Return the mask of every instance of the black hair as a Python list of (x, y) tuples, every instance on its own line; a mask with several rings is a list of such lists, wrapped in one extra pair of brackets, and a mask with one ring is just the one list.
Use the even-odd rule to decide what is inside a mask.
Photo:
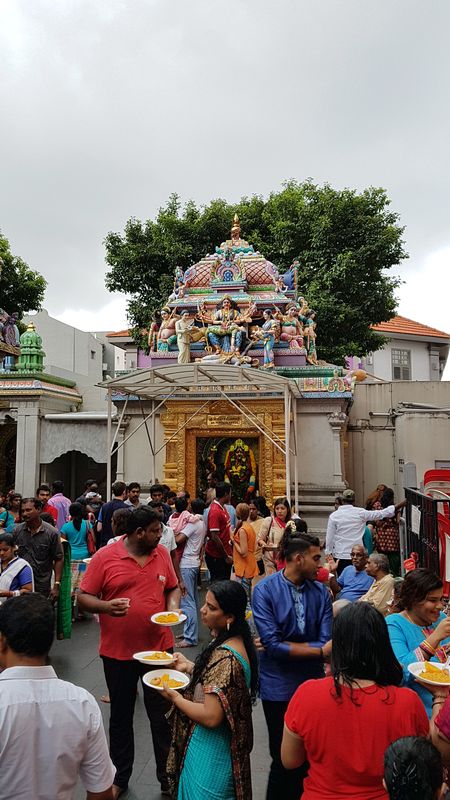
[(271, 517), (271, 513), (266, 501), (265, 497), (260, 495), (252, 500), (256, 505), (261, 515), (265, 518)]
[(273, 311), (271, 309), (267, 308), (263, 310), (263, 313), (269, 314), (272, 318), (273, 314)]
[(161, 522), (161, 515), (148, 506), (143, 506), (132, 510), (127, 519), (126, 532), (128, 535), (134, 533), (139, 528), (145, 529), (151, 524), (156, 521)]
[(220, 499), (230, 494), (231, 492), (231, 486), (229, 483), (225, 482), (219, 482), (216, 486), (216, 499)]
[(332, 633), (333, 644), (331, 665), (336, 695), (340, 698), (343, 685), (352, 689), (352, 682), (359, 680), (370, 680), (383, 687), (400, 686), (403, 678), (403, 669), (395, 657), (390, 640), (386, 622), (381, 613), (368, 603), (350, 603), (334, 618)]
[(10, 533), (4, 532), (0, 532), (0, 543), (4, 543), (5, 544), (9, 547), (13, 547), (14, 545), (14, 538), (12, 534)]
[(290, 504), (287, 498), (288, 497), (279, 497), (275, 499), (273, 504), (274, 514), (275, 516), (275, 510), (276, 506), (281, 505), (283, 505), (287, 510), (287, 514), (285, 519), (287, 523), (291, 518), (291, 509)]
[(241, 637), (245, 647), (249, 661), (251, 672), (251, 678), (250, 693), (252, 702), (256, 702), (259, 682), (258, 658), (250, 628), (245, 618), (247, 607), (247, 596), (243, 587), (237, 581), (221, 580), (211, 584), (209, 588), (216, 600), (221, 610), (226, 614), (232, 614), (235, 618), (229, 629), (225, 629), (214, 639), (208, 645), (196, 658), (192, 679), (193, 688), (199, 682), (213, 652), (230, 638)]
[(119, 497), (117, 496), (123, 495), (126, 490), (126, 484), (122, 481), (117, 481), (112, 484), (112, 493), (114, 497)]
[(96, 480), (94, 479), (88, 479), (85, 483), (85, 489), (88, 489), (93, 485), (99, 486)]
[(62, 481), (57, 480), (53, 482), (52, 483), (52, 490), (53, 494), (62, 493), (63, 493), (64, 489), (64, 485)]
[(80, 531), (83, 519), (86, 515), (86, 511), (82, 504), (77, 502), (75, 502), (70, 505), (69, 510), (69, 514), (72, 519), (72, 523), (77, 531)]
[(57, 527), (56, 524), (55, 520), (51, 514), (47, 512), (43, 512), (39, 515), (41, 520), (41, 521), (46, 523), (50, 525), (55, 528)]
[(442, 759), (438, 750), (428, 739), (414, 736), (400, 738), (389, 745), (384, 756), (384, 776), (390, 800), (434, 800), (444, 780)]
[[(307, 534), (308, 527), (306, 522), (301, 519), (292, 519), (287, 524), (279, 544), (277, 555), (277, 559), (281, 561), (286, 561), (286, 548), (291, 539), (298, 536), (298, 534)], [(291, 553), (302, 552), (301, 546), (297, 549), (288, 548)], [(312, 541), (309, 545), (303, 548), (304, 551), (310, 546), (319, 546)], [(308, 539), (314, 540), (318, 537), (308, 536)]]
[(394, 504), (394, 493), (392, 488), (386, 487), (383, 492), (380, 499), (380, 504), (383, 509), (389, 506)]
[(29, 657), (45, 656), (50, 650), (54, 636), (55, 616), (53, 606), (48, 600), (38, 593), (28, 593), (17, 597), (9, 598), (0, 607), (0, 632), (4, 637), (10, 649), (15, 653)]
[(36, 490), (36, 495), (38, 495), (40, 491), (49, 492), (50, 494), (50, 488), (48, 484), (42, 483), (44, 484), (40, 484)]
[(292, 557), (299, 553), (302, 554), (306, 553), (311, 547), (320, 547), (320, 542), (319, 538), (307, 533), (296, 533), (290, 535), (284, 545), (284, 557), (287, 561), (291, 561)]
[(128, 491), (131, 491), (133, 489), (139, 489), (140, 492), (141, 488), (141, 485), (137, 482), (130, 482), (127, 487)]
[(21, 500), (21, 508), (24, 504), (28, 503), (32, 503), (35, 509), (40, 510), (42, 510), (43, 506), (43, 505), (42, 501), (37, 498), (33, 497), (22, 497)]
[(112, 515), (112, 522), (114, 522), (114, 532), (116, 536), (124, 535), (127, 531), (128, 518), (132, 511), (131, 507), (126, 508), (119, 508), (114, 511)]
[(411, 610), (415, 604), (422, 602), (430, 592), (442, 588), (443, 584), (441, 578), (432, 571), (424, 568), (418, 568), (406, 574), (400, 589), (399, 602), (399, 606), (401, 610)]
[(204, 501), (200, 498), (196, 498), (191, 501), (191, 505), (192, 513), (195, 514), (202, 515), (204, 511), (205, 507), (205, 505)]
[(155, 492), (161, 493), (162, 497), (164, 494), (164, 488), (162, 484), (152, 484), (154, 485), (150, 486), (149, 491), (150, 496)]
[(170, 498), (175, 498), (177, 495), (175, 491), (172, 490), (167, 493), (167, 500), (170, 496)]
[(182, 496), (183, 497), (176, 497), (174, 504), (176, 511), (181, 514), (183, 511), (187, 510), (189, 503), (186, 497)]

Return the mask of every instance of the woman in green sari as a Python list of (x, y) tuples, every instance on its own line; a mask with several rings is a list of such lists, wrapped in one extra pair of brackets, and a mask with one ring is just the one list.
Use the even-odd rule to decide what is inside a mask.
[(172, 744), (167, 766), (173, 797), (181, 800), (251, 800), (250, 753), (254, 742), (250, 708), (256, 698), (258, 681), (258, 667), (257, 656), (248, 624), (245, 619), (247, 600), (245, 591), (239, 583), (225, 580), (214, 583), (206, 594), (205, 603), (201, 610), (202, 621), (209, 627), (214, 638), (193, 664), (181, 654), (175, 654), (175, 668), (192, 676), (191, 683), (183, 694), (170, 689), (163, 693), (174, 705), (171, 716), (172, 728)]

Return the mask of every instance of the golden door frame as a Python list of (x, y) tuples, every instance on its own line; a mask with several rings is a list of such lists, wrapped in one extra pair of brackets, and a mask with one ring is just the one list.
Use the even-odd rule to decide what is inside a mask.
[[(164, 482), (175, 490), (187, 489), (193, 497), (196, 491), (197, 483), (196, 442), (198, 437), (228, 437), (232, 436), (257, 438), (259, 442), (259, 458), (258, 469), (259, 491), (270, 504), (275, 496), (284, 495), (286, 475), (284, 454), (244, 414), (240, 414), (233, 405), (224, 400), (212, 400), (205, 405), (204, 400), (196, 401), (166, 401), (166, 410), (161, 417), (166, 444), (166, 459), (164, 465)], [(283, 400), (246, 400), (245, 407), (255, 416), (258, 423), (273, 440), (284, 446), (284, 409)]]

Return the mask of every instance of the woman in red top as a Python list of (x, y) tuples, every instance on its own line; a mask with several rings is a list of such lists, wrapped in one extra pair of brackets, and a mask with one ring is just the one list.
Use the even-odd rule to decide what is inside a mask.
[(389, 800), (382, 782), (384, 752), (391, 742), (403, 736), (427, 736), (429, 728), (427, 714), (417, 694), (406, 688), (400, 688), (403, 672), (393, 653), (385, 620), (377, 610), (365, 603), (353, 603), (344, 608), (335, 619), (333, 624), (332, 677), (304, 682), (298, 689), (291, 700), (286, 713), (281, 756), (285, 768), (298, 768), (306, 759), (309, 763), (309, 772), (304, 781), (303, 800)]

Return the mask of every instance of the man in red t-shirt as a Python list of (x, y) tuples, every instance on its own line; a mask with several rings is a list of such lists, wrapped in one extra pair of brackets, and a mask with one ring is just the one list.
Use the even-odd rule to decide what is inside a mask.
[[(160, 626), (150, 621), (151, 615), (167, 610), (174, 611), (180, 607), (180, 595), (177, 579), (169, 553), (159, 544), (162, 532), (159, 514), (146, 506), (129, 512), (126, 535), (113, 544), (100, 549), (94, 556), (85, 574), (78, 597), (79, 609), (100, 615), (100, 651), (110, 698), (110, 752), (116, 771), (113, 789), (117, 798), (126, 789), (133, 769), (134, 751), (133, 718), (138, 681), (150, 668), (133, 659), (133, 653), (145, 650), (172, 650), (173, 636), (170, 628)], [(144, 685), (144, 702), (151, 726), (157, 774), (163, 792), (168, 792), (166, 764), (171, 738), (169, 726), (165, 716), (170, 707), (160, 693)]]
[(205, 549), (205, 560), (210, 573), (211, 581), (229, 579), (231, 574), (232, 558), (231, 532), (230, 519), (227, 509), (223, 506), (231, 501), (231, 486), (227, 483), (219, 483), (216, 487), (216, 497), (209, 506), (207, 529), (207, 543)]
[(43, 513), (49, 513), (52, 517), (55, 522), (55, 527), (57, 522), (58, 517), (58, 513), (56, 508), (48, 503), (50, 496), (50, 487), (46, 484), (41, 484), (38, 488), (36, 492), (36, 498), (41, 501), (43, 505), (42, 510)]

